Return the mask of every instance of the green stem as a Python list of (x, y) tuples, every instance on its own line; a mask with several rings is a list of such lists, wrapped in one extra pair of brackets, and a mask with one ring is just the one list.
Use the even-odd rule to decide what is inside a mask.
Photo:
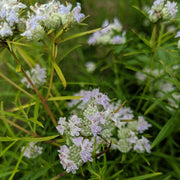
[(55, 43), (53, 43), (53, 47), (52, 60), (51, 74), (50, 79), (48, 91), (46, 97), (46, 101), (50, 95), (52, 87), (54, 72), (54, 68), (53, 64), (55, 61), (57, 54), (57, 44)]
[(157, 25), (155, 22), (154, 26), (151, 39), (151, 50), (152, 54), (151, 61), (150, 72), (151, 76), (149, 76), (147, 77), (147, 81), (144, 89), (140, 99), (137, 106), (136, 111), (138, 111), (142, 103), (143, 97), (146, 93), (149, 88), (151, 81), (152, 73), (152, 72), (154, 68), (155, 56), (156, 46), (157, 30)]
[[(22, 66), (21, 67), (21, 70), (22, 72), (26, 78), (33, 88), (35, 92), (38, 96), (40, 98), (41, 102), (44, 106), (48, 113), (55, 127), (57, 126), (57, 123), (52, 113), (52, 112), (46, 102), (46, 99), (44, 99), (33, 83), (26, 73)], [(19, 60), (18, 59), (16, 55), (15, 54), (12, 49), (9, 49), (10, 52), (13, 56), (16, 61), (17, 64), (20, 65), (21, 65)]]
[(118, 73), (118, 68), (116, 63), (114, 59), (113, 61), (114, 70), (115, 76), (115, 81), (117, 88), (117, 89), (120, 93), (120, 85)]

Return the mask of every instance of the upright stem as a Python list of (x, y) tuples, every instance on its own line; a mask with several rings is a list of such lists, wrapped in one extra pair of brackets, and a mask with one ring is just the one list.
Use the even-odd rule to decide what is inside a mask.
[(53, 64), (55, 61), (57, 54), (57, 45), (55, 42), (53, 45), (52, 61), (51, 73), (49, 86), (47, 95), (46, 96), (46, 100), (47, 100), (51, 92), (53, 79), (54, 73), (54, 68)]
[(151, 76), (149, 76), (147, 77), (147, 81), (141, 97), (139, 101), (137, 106), (136, 111), (138, 111), (142, 103), (142, 98), (146, 93), (150, 85), (151, 81), (152, 71), (153, 71), (154, 67), (155, 56), (156, 46), (157, 30), (157, 25), (155, 22), (154, 26), (151, 39), (151, 51), (152, 49), (151, 53), (152, 51), (151, 63), (150, 72)]
[[(52, 113), (52, 112), (46, 102), (46, 99), (44, 99), (33, 83), (26, 73), (22, 66), (21, 65), (21, 70), (24, 75), (33, 88), (35, 92), (38, 96), (40, 98), (41, 102), (44, 106), (48, 113), (55, 127), (56, 125), (57, 127), (57, 123)], [(16, 62), (19, 66), (20, 62), (15, 54), (13, 50), (9, 49), (9, 50), (13, 56), (16, 61)]]

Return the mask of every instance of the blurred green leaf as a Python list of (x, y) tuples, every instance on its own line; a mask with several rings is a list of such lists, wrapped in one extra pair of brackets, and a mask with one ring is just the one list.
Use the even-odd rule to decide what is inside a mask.
[(156, 172), (158, 173), (153, 173), (140, 176), (138, 176), (130, 178), (124, 179), (125, 180), (141, 180), (150, 179), (151, 177), (151, 179), (156, 176), (162, 175), (162, 173), (160, 172)]
[(55, 138), (59, 136), (60, 135), (56, 135), (52, 136), (38, 138), (24, 137), (0, 137), (0, 141), (4, 142), (9, 141), (23, 141), (38, 142), (47, 141)]
[(73, 34), (73, 35), (66, 38), (61, 41), (62, 42), (63, 42), (76, 38), (86, 35), (93, 33), (102, 29), (103, 28), (99, 28), (92, 30), (88, 31), (75, 34)]
[(154, 140), (151, 146), (151, 150), (153, 148), (158, 144), (169, 135), (169, 134), (172, 130), (172, 126), (177, 119), (176, 116), (178, 115), (174, 114), (176, 115), (174, 116), (169, 120), (168, 121), (163, 127), (157, 136)]

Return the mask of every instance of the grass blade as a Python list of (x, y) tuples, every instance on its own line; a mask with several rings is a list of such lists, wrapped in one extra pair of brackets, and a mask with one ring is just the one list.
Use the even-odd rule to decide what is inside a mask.
[(172, 117), (163, 127), (153, 142), (151, 146), (151, 150), (153, 148), (158, 144), (169, 135), (170, 131), (172, 130), (172, 126), (175, 121), (176, 121), (176, 116), (178, 115), (176, 115)]
[(151, 178), (152, 180), (153, 177), (158, 176), (162, 174), (161, 172), (156, 172), (158, 173), (153, 173), (140, 176), (138, 176), (126, 179), (124, 180), (141, 180), (150, 179)]

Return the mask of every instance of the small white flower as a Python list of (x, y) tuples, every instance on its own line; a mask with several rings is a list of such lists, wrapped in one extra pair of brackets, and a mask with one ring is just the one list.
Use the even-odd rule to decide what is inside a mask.
[[(28, 158), (35, 158), (42, 153), (42, 150), (43, 148), (34, 144), (36, 144), (36, 142), (30, 142), (28, 146), (24, 152), (23, 156), (27, 157)], [(21, 153), (23, 151), (25, 147), (23, 146), (21, 149)]]
[(85, 64), (85, 65), (88, 72), (90, 73), (94, 72), (94, 71), (96, 68), (96, 66), (94, 62), (90, 61)]
[(107, 20), (104, 21), (102, 25), (102, 29), (101, 30), (94, 33), (89, 37), (88, 42), (89, 45), (102, 44), (124, 44), (126, 42), (125, 33), (126, 35), (125, 31), (122, 31), (122, 26), (118, 19), (116, 18), (114, 18), (114, 22), (113, 23), (109, 23), (109, 21)]
[(14, 35), (13, 34), (11, 27), (7, 24), (9, 23), (4, 22), (3, 25), (0, 25), (0, 35), (2, 38), (10, 36)]
[[(36, 68), (31, 69), (31, 72), (27, 71), (26, 72), (26, 73), (31, 80), (34, 85), (38, 87), (42, 86), (46, 81), (46, 70), (45, 68), (41, 68), (37, 63), (35, 67)], [(24, 78), (20, 81), (28, 87), (26, 88), (32, 88), (31, 84), (29, 82), (26, 78), (25, 76)]]
[(64, 131), (66, 130), (67, 122), (66, 121), (66, 117), (60, 117), (58, 122), (58, 126), (56, 128), (61, 135), (63, 135)]
[(137, 131), (139, 131), (141, 133), (148, 129), (148, 128), (152, 126), (151, 124), (150, 124), (146, 121), (145, 120), (143, 116), (139, 116), (138, 118), (138, 122)]
[(149, 153), (151, 152), (150, 149), (151, 146), (148, 139), (142, 136), (142, 138), (137, 140), (135, 146), (134, 145), (134, 150), (138, 152), (139, 153), (144, 153), (145, 151)]
[(180, 31), (178, 31), (176, 36), (175, 37), (175, 38), (180, 37)]

